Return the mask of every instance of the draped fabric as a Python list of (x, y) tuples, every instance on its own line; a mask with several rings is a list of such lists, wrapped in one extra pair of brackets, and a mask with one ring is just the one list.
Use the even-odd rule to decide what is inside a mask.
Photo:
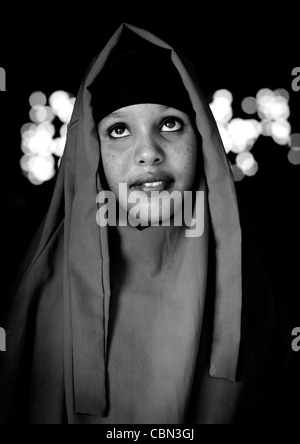
[[(118, 236), (125, 242), (134, 240), (133, 230), (141, 240), (136, 245), (144, 246), (144, 239), (154, 255), (153, 288), (148, 297), (161, 296), (160, 304), (166, 304), (156, 319), (162, 329), (155, 333), (166, 332), (170, 341), (162, 342), (160, 351), (165, 367), (157, 369), (157, 376), (177, 361), (178, 371), (173, 382), (179, 391), (170, 397), (177, 397), (179, 409), (169, 416), (165, 416), (165, 421), (184, 421), (195, 381), (202, 378), (213, 381), (220, 377), (220, 384), (236, 387), (241, 334), (242, 288), (242, 252), (240, 218), (231, 170), (216, 125), (191, 66), (167, 44), (148, 32), (124, 23), (115, 33), (102, 51), (92, 62), (78, 92), (72, 117), (68, 127), (67, 140), (50, 207), (22, 267), (5, 327), (7, 331), (7, 353), (1, 355), (0, 418), (16, 417), (18, 411), (22, 421), (48, 423), (66, 421), (70, 423), (104, 422), (113, 403), (110, 381), (116, 379), (110, 353), (116, 358), (121, 350), (120, 336), (133, 309), (129, 294), (139, 304), (151, 282), (144, 286), (137, 274), (146, 266), (129, 255), (127, 265), (133, 269), (132, 283), (126, 275), (124, 287), (116, 287), (119, 278), (117, 272), (119, 265), (115, 252), (121, 247), (113, 244), (111, 227), (99, 227), (96, 222), (97, 205), (96, 198), (104, 183), (101, 171), (100, 143), (93, 117), (89, 87), (102, 70), (112, 49), (121, 41), (125, 29), (153, 44), (170, 50), (173, 63), (181, 77), (196, 115), (196, 124), (200, 140), (198, 157), (203, 173), (198, 178), (198, 191), (205, 191), (205, 228), (203, 237), (187, 238), (183, 229), (151, 227), (141, 231), (128, 226), (125, 231), (117, 226)], [(209, 270), (209, 238), (213, 238), (213, 293), (209, 293), (214, 306), (211, 312), (212, 333), (205, 346), (208, 351), (209, 364), (197, 374), (197, 363), (203, 338), (202, 324), (207, 296), (207, 281)], [(127, 410), (124, 403), (123, 421), (147, 421), (147, 409), (141, 409), (141, 415)], [(124, 310), (114, 311), (116, 294), (124, 295)], [(149, 329), (154, 329), (157, 306), (149, 304), (149, 313), (153, 312), (153, 325), (149, 319)], [(130, 333), (132, 337), (128, 344), (139, 340), (137, 323)], [(141, 335), (141, 343), (150, 346), (156, 339)], [(121, 412), (115, 412), (115, 418), (122, 422)], [(149, 364), (149, 354), (141, 366)], [(151, 374), (148, 366), (144, 378)], [(173, 344), (177, 334), (178, 348)], [(181, 321), (176, 332), (176, 319)], [(185, 385), (184, 390), (179, 388), (183, 380)], [(150, 414), (149, 421), (158, 420)], [(123, 253), (130, 252), (128, 244)], [(157, 251), (152, 247), (156, 239)], [(169, 306), (171, 320), (167, 320)], [(158, 391), (160, 384), (152, 386)], [(120, 312), (121, 324), (117, 324)], [(119, 339), (114, 342), (115, 332)]]

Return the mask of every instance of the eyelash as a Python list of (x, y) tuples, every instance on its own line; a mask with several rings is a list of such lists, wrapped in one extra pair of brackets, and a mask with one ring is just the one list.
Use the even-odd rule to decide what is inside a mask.
[[(180, 124), (181, 126), (182, 127), (178, 129), (173, 131), (163, 131), (166, 132), (178, 132), (182, 131), (185, 125), (183, 121), (178, 117), (169, 116), (162, 121), (160, 125), (160, 130), (166, 123), (174, 121)], [(128, 129), (127, 125), (124, 123), (118, 123), (108, 128), (107, 133), (110, 138), (114, 140), (121, 138), (123, 137), (115, 137), (111, 135), (114, 130), (118, 128)], [(122, 136), (125, 137), (129, 137), (127, 136)]]

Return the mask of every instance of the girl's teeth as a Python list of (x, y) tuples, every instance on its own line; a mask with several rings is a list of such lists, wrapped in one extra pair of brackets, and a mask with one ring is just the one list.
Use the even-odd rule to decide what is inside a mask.
[(158, 182), (144, 183), (141, 185), (148, 187), (153, 187), (161, 185), (163, 182), (161, 181)]

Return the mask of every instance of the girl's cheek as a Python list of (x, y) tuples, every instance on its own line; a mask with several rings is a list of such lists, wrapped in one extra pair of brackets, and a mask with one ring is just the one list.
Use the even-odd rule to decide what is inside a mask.
[(125, 181), (128, 174), (129, 168), (129, 162), (127, 157), (115, 152), (106, 152), (102, 158), (103, 165), (107, 180), (112, 185), (116, 187), (120, 183)]
[(176, 162), (178, 169), (182, 171), (182, 173), (187, 174), (191, 172), (195, 169), (197, 154), (195, 148), (196, 147), (190, 146), (183, 154), (182, 150), (177, 152)]

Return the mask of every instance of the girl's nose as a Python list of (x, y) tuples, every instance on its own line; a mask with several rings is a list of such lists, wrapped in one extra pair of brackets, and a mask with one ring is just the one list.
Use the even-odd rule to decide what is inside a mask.
[(158, 142), (149, 137), (138, 143), (137, 142), (137, 147), (134, 156), (135, 164), (143, 166), (148, 166), (157, 165), (163, 162), (165, 157), (164, 152), (162, 148), (158, 143)]

